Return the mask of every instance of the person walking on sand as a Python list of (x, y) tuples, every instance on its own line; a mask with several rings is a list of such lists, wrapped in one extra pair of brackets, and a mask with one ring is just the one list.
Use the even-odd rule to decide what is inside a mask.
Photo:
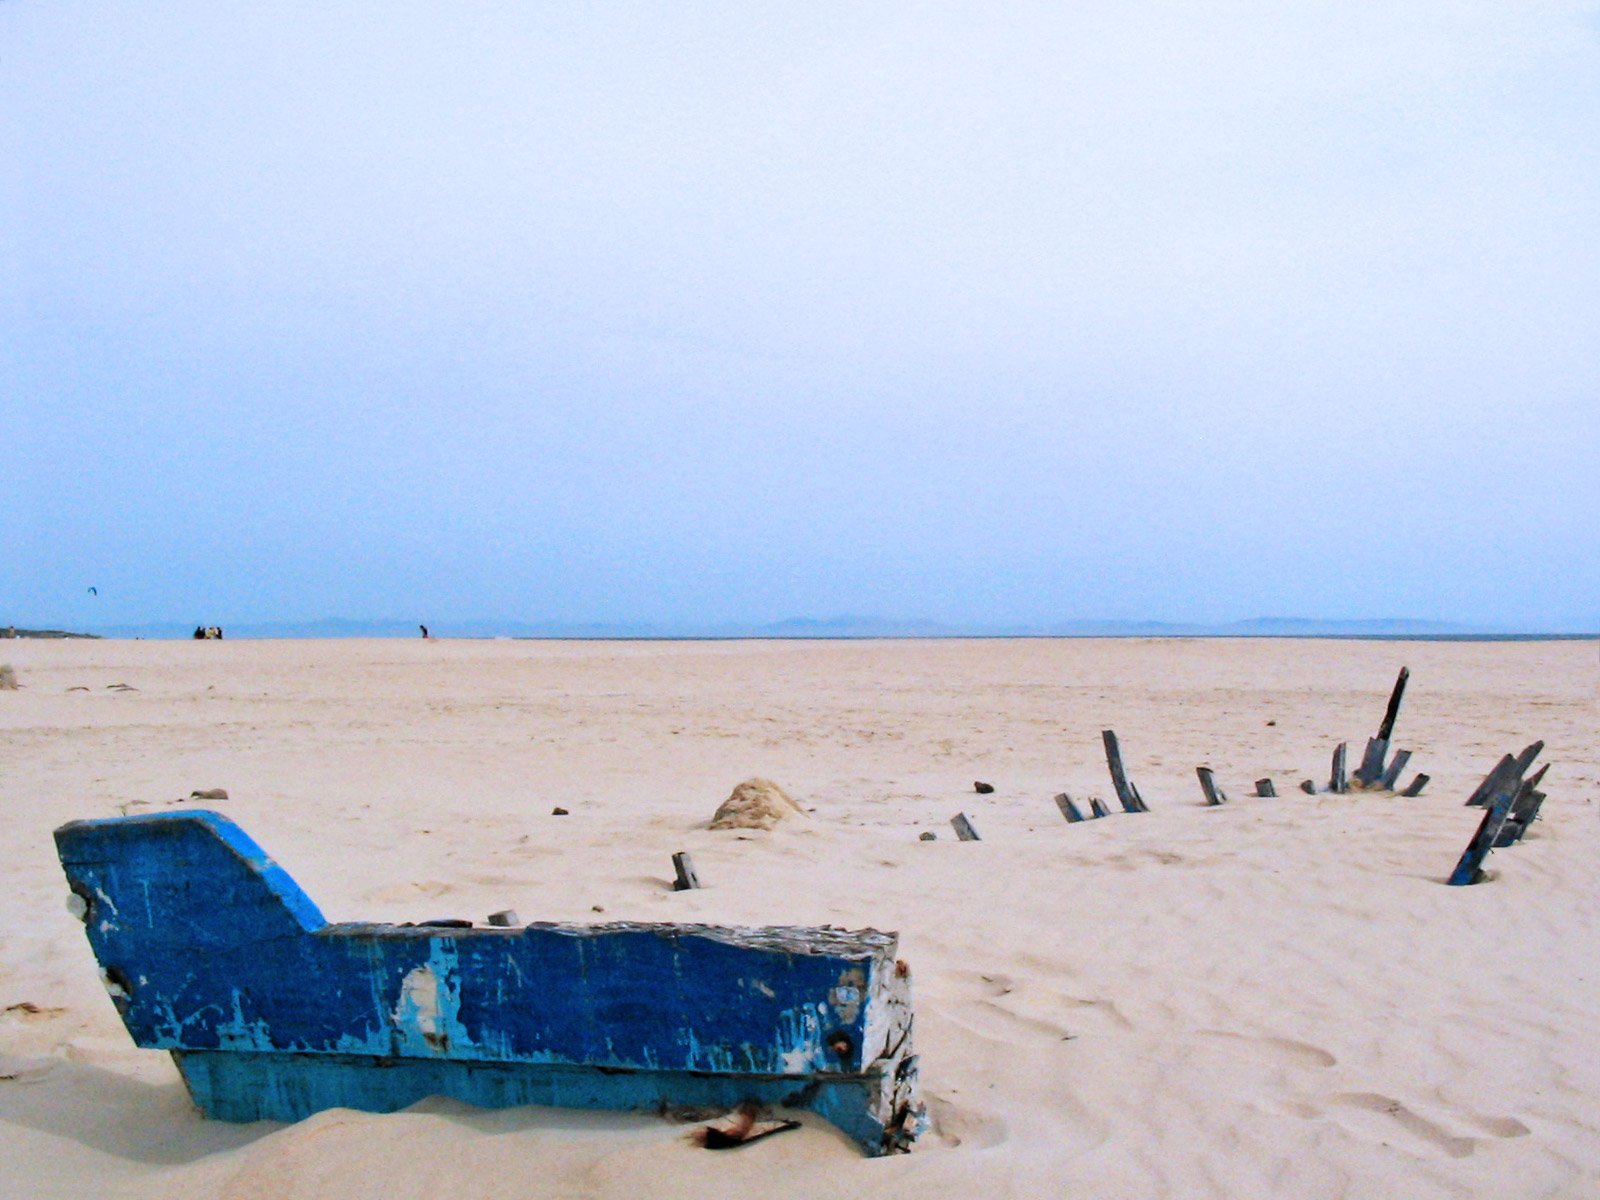
[(421, 624), (419, 627), (421, 631), (421, 637), (425, 640), (429, 639), (430, 636), (428, 628), (425, 624)]

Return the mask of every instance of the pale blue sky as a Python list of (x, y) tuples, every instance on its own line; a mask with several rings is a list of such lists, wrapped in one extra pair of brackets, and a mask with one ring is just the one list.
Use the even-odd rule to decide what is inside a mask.
[(705, 623), (858, 612), (971, 625), (1084, 618), (1417, 617), (1519, 626), (1600, 627), (1600, 3), (1532, 0), (1032, 4), (125, 4), (8, 0), (0, 5), (0, 493), (5, 505), (0, 621), (89, 625), (164, 619), (236, 622), (346, 615)]

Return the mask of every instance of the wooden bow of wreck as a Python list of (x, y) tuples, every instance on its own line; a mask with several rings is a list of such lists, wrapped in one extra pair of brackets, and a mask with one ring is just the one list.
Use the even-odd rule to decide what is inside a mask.
[(331, 1106), (391, 1112), (438, 1093), (488, 1108), (522, 1104), (657, 1111), (767, 1104), (811, 1109), (844, 1131), (871, 1156), (907, 1149), (921, 1126), (908, 976), (893, 933), (794, 927), (736, 928), (686, 924), (532, 924), (517, 928), (471, 928), (326, 922), (311, 899), (239, 827), (215, 812), (190, 811), (68, 823), (54, 834), (73, 900), (117, 1009), (137, 1045), (171, 1051), (196, 1104), (210, 1118), (296, 1120)]

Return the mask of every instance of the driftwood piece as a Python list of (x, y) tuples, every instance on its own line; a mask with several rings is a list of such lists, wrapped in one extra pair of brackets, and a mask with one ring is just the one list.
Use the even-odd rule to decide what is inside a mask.
[(1091, 797), (1090, 802), (1092, 818), (1103, 818), (1110, 815), (1109, 810), (1102, 800), (1097, 797)]
[(676, 876), (673, 886), (674, 890), (678, 891), (699, 889), (701, 886), (690, 856), (687, 852), (679, 852), (672, 855), (672, 861)]
[(1333, 752), (1330, 776), (1329, 791), (1338, 794), (1342, 794), (1348, 792), (1348, 779), (1346, 771), (1346, 759), (1348, 748), (1348, 743), (1340, 742)]
[(1226, 800), (1226, 794), (1216, 785), (1213, 770), (1207, 767), (1197, 767), (1196, 772), (1207, 806), (1221, 806)]
[(1402, 797), (1413, 798), (1421, 795), (1431, 777), (1423, 773), (1418, 773), (1401, 793)]
[(964, 841), (977, 841), (981, 839), (965, 813), (959, 813), (950, 820), (959, 840)]
[(1068, 793), (1060, 793), (1055, 798), (1055, 802), (1066, 820), (1070, 823), (1082, 822), (1085, 818)]
[(906, 1148), (924, 1123), (917, 1093), (909, 978), (892, 933), (797, 927), (740, 928), (657, 923), (536, 923), (518, 928), (450, 928), (326, 922), (312, 900), (239, 827), (213, 811), (181, 812), (67, 824), (55, 832), (64, 871), (118, 1012), (136, 1045), (171, 1051), (194, 1102), (205, 1115), (229, 1121), (293, 1121), (334, 1106), (388, 1113), (440, 1094), (482, 1107), (538, 1105), (642, 1111), (777, 1106), (812, 1108), (873, 1156)]
[(1255, 795), (1259, 797), (1272, 798), (1277, 796), (1274, 783), (1271, 778), (1263, 778), (1255, 781)]
[(1316, 795), (1316, 784), (1311, 780), (1307, 779), (1302, 781), (1299, 786), (1302, 791), (1309, 795)]
[(992, 784), (981, 781), (974, 781), (973, 787), (976, 794), (992, 794), (995, 790)]
[(1412, 756), (1412, 751), (1402, 749), (1396, 751), (1388, 765), (1384, 770), (1378, 782), (1380, 788), (1387, 791), (1393, 791), (1400, 776)]
[(1116, 796), (1124, 811), (1128, 813), (1149, 812), (1148, 808), (1127, 776), (1117, 736), (1113, 730), (1102, 730), (1102, 738), (1107, 762)]

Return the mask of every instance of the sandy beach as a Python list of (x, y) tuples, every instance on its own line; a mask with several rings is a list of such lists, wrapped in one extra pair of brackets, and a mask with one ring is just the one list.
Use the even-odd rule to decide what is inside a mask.
[[(1260, 1198), (1591, 1197), (1600, 1194), (1600, 769), (1595, 642), (1456, 643), (1234, 640), (587, 643), (423, 640), (0, 643), (23, 688), (0, 694), (0, 797), (7, 832), (0, 903), (0, 1157), (5, 1197), (322, 1197), (932, 1197)], [(230, 796), (211, 805), (241, 823), (336, 921), (474, 917), (511, 907), (525, 920), (820, 924), (897, 930), (912, 975), (928, 1132), (911, 1155), (869, 1161), (823, 1121), (724, 1155), (697, 1149), (684, 1126), (651, 1116), (531, 1108), (488, 1112), (437, 1099), (393, 1116), (334, 1110), (294, 1125), (201, 1120), (166, 1055), (133, 1047), (101, 985), (81, 926), (69, 915), (50, 831), (70, 819), (168, 810), (215, 786)], [(1497, 758), (1538, 738), (1548, 743), (1545, 815), (1521, 845), (1493, 853), (1484, 885), (1442, 886), (1480, 816), (1461, 803)], [(1395, 740), (1433, 780), (1422, 796), (1302, 794), (1299, 780), (1325, 781), (1336, 741), (1360, 755), (1401, 665), (1413, 673)], [(1069, 826), (1051, 801), (1058, 791), (1113, 800), (1098, 735), (1114, 727), (1151, 813)], [(751, 775), (776, 779), (808, 810), (771, 833), (711, 831), (707, 821), (733, 786)], [(673, 893), (670, 854), (691, 851), (705, 888)], [(1207, 809), (1193, 772), (1210, 765), (1231, 801)], [(957, 843), (948, 819), (966, 812), (984, 840)], [(1275, 800), (1249, 794), (1261, 776), (1276, 780)]]

